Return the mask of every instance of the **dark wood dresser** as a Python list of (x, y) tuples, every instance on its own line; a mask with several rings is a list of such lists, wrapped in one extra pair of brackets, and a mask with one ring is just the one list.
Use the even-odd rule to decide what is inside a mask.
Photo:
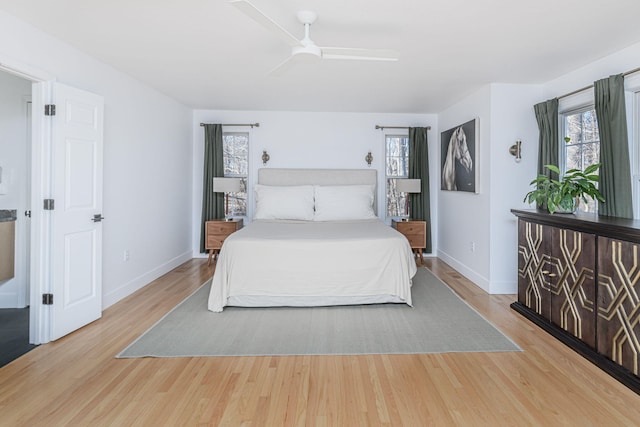
[(640, 395), (640, 221), (586, 214), (552, 214), (539, 210), (511, 210), (518, 218), (518, 300), (511, 307), (581, 354)]

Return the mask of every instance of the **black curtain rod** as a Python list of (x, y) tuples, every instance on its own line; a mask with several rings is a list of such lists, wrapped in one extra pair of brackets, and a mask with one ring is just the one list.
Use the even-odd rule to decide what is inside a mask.
[[(385, 128), (392, 129), (408, 129), (411, 127), (405, 126), (386, 126), (376, 125), (375, 128), (377, 130), (384, 130)], [(430, 131), (431, 127), (427, 125), (426, 129)]]
[[(260, 126), (260, 123), (256, 122), (258, 123), (240, 124), (222, 124), (222, 126), (239, 126), (237, 127), (244, 126), (250, 126), (251, 128)], [(200, 123), (201, 128), (202, 127), (209, 123)]]
[[(576, 90), (575, 90), (563, 95), (556, 97), (559, 99), (565, 98), (589, 89), (593, 88), (595, 86), (592, 84)], [(640, 71), (640, 67), (631, 70), (624, 73), (622, 75), (626, 77), (628, 75), (633, 74)]]

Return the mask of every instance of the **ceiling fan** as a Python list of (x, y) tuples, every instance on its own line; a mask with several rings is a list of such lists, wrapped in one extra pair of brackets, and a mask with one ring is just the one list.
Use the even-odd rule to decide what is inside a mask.
[(337, 47), (319, 47), (310, 39), (310, 27), (317, 18), (316, 12), (308, 11), (298, 11), (297, 17), (304, 27), (304, 35), (303, 39), (298, 39), (276, 22), (262, 12), (249, 2), (245, 0), (232, 0), (229, 2), (246, 15), (264, 27), (278, 36), (284, 41), (291, 46), (291, 56), (271, 71), (271, 74), (280, 74), (291, 66), (294, 62), (306, 59), (315, 59), (363, 60), (376, 61), (398, 61), (398, 55), (397, 51), (386, 49), (372, 49)]

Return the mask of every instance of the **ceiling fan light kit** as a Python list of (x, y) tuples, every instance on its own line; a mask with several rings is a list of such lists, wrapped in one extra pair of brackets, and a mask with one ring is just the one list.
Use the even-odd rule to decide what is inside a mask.
[(292, 65), (291, 59), (304, 57), (306, 58), (352, 60), (385, 61), (398, 61), (398, 52), (387, 49), (372, 49), (337, 47), (319, 47), (310, 37), (310, 28), (317, 18), (317, 13), (305, 10), (297, 12), (296, 16), (304, 27), (304, 35), (303, 39), (298, 39), (288, 31), (249, 2), (245, 0), (232, 0), (229, 2), (246, 15), (282, 39), (292, 47), (291, 56), (272, 71), (280, 73), (286, 68)]

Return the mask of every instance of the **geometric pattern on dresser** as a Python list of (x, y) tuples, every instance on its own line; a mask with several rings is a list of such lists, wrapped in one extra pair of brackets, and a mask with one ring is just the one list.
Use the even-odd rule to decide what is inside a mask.
[(638, 257), (638, 245), (630, 242), (615, 239), (600, 237), (598, 243), (600, 247), (598, 285), (598, 351), (637, 375), (639, 371), (640, 339), (640, 261)]
[(545, 228), (541, 225), (519, 219), (518, 224), (519, 233), (518, 260), (518, 300), (527, 307), (546, 318), (550, 318), (550, 286), (548, 274), (551, 262), (548, 247), (549, 237), (544, 238)]
[(595, 305), (595, 262), (596, 239), (594, 235), (539, 224), (519, 219), (518, 276), (518, 299), (521, 303), (563, 329), (595, 348)]
[(595, 348), (595, 312), (596, 308), (595, 297), (595, 236), (571, 230), (553, 227), (552, 250), (551, 262), (552, 266), (552, 273), (551, 287), (552, 297), (551, 320), (560, 327)]

